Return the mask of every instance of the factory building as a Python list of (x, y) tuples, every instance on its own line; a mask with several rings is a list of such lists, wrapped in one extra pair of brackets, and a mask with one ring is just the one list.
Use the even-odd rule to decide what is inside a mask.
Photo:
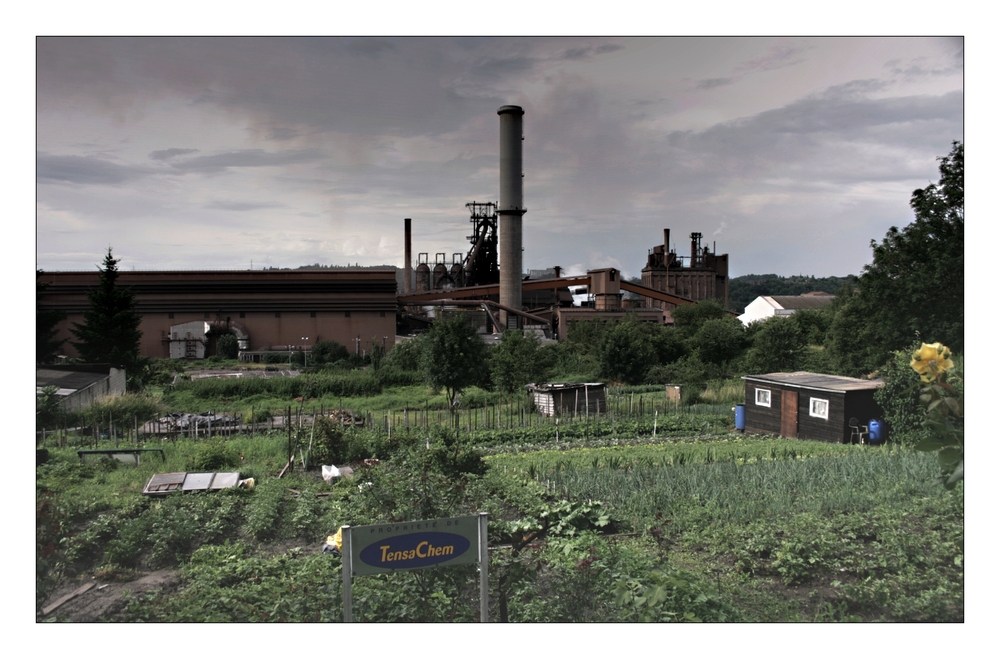
[[(655, 246), (649, 250), (646, 266), (642, 269), (641, 278), (644, 287), (696, 301), (715, 299), (726, 309), (728, 303), (728, 254), (716, 254), (715, 250), (701, 245), (702, 233), (690, 233), (690, 256), (682, 256), (670, 247), (670, 228), (664, 228), (664, 244)], [(668, 312), (677, 305), (667, 302), (659, 302), (659, 307)]]
[[(214, 342), (225, 333), (235, 334), (242, 351), (308, 350), (319, 341), (337, 341), (352, 353), (365, 354), (375, 345), (392, 348), (396, 332), (396, 268), (335, 268), (327, 269), (221, 271), (119, 271), (117, 284), (132, 290), (141, 319), (141, 355), (145, 357), (176, 357), (198, 358), (215, 354)], [(83, 315), (90, 305), (88, 294), (98, 283), (99, 271), (89, 272), (43, 272), (37, 280), (47, 286), (37, 302), (39, 310), (63, 311), (68, 317), (59, 325), (57, 339), (65, 339), (64, 353), (74, 356), (72, 326), (83, 323)]]

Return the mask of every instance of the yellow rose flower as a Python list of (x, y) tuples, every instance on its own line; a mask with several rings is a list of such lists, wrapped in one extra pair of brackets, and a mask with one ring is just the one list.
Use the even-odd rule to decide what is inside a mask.
[(938, 342), (932, 344), (922, 343), (920, 348), (914, 351), (911, 360), (911, 368), (920, 375), (922, 382), (929, 383), (934, 381), (938, 376), (953, 368), (954, 364), (951, 358), (950, 349)]

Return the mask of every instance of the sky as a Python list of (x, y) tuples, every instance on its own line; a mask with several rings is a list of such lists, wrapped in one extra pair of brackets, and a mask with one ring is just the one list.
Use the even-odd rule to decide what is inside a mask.
[(96, 269), (110, 246), (122, 270), (254, 269), (311, 265), (404, 265), (403, 219), (413, 218), (413, 255), (467, 253), (471, 228), (466, 202), (499, 201), (499, 106), (523, 106), (524, 269), (562, 268), (569, 275), (609, 266), (638, 277), (652, 247), (671, 229), (671, 247), (687, 256), (692, 231), (702, 233), (702, 245), (729, 256), (730, 277), (751, 274), (835, 276), (858, 274), (871, 259), (870, 241), (912, 221), (911, 192), (938, 180), (938, 159), (964, 138), (964, 40), (960, 37), (572, 37), (300, 37), (50, 37), (35, 40), (35, 160), (36, 268), (52, 271)]

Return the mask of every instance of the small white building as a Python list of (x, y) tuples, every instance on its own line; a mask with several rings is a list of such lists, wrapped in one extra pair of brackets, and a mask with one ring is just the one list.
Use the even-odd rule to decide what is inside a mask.
[(205, 359), (210, 323), (203, 321), (192, 321), (170, 326), (169, 355), (171, 359)]
[(800, 295), (759, 296), (748, 305), (739, 317), (744, 326), (776, 316), (790, 316), (800, 310), (809, 309), (819, 309), (831, 305), (836, 296), (823, 292), (811, 292)]
[(599, 415), (607, 412), (607, 403), (604, 383), (545, 383), (539, 384), (533, 383), (526, 385), (536, 408), (542, 415), (554, 417), (559, 416)]

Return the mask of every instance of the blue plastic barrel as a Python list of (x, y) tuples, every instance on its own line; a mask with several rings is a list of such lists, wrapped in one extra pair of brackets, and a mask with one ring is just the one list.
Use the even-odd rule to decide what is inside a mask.
[(735, 407), (735, 426), (737, 431), (743, 432), (745, 428), (745, 404), (737, 404)]
[(870, 444), (880, 444), (883, 440), (883, 427), (881, 422), (877, 419), (873, 419), (868, 422), (868, 439)]

